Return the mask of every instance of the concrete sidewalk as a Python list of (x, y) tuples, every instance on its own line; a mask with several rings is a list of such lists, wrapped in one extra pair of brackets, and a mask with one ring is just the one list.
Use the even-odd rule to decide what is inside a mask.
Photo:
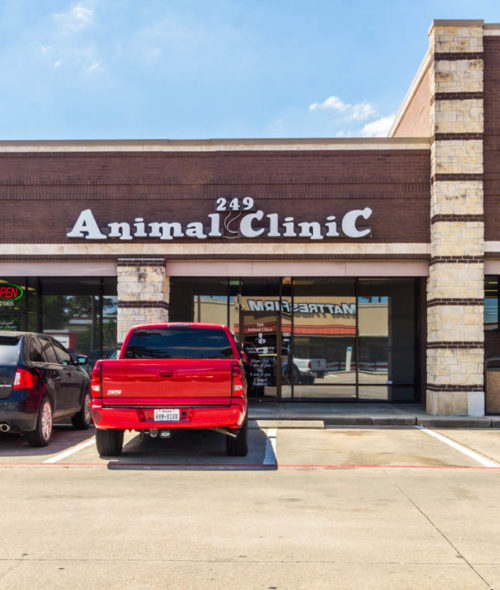
[(421, 404), (357, 403), (341, 403), (273, 402), (250, 400), (249, 404), (249, 419), (254, 420), (276, 422), (284, 422), (321, 420), (326, 425), (337, 425), (341, 426), (358, 425), (364, 426), (377, 425), (407, 426), (416, 425), (441, 428), (446, 427), (455, 428), (459, 427), (470, 428), (500, 428), (500, 415), (479, 418), (467, 417), (431, 416), (425, 412), (425, 407)]

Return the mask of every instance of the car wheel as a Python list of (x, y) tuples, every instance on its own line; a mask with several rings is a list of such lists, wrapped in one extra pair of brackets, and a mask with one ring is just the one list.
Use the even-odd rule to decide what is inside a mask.
[(79, 412), (72, 417), (72, 423), (75, 429), (85, 430), (89, 428), (92, 422), (91, 407), (91, 401), (90, 392), (88, 391), (84, 394), (81, 408)]
[(121, 454), (123, 445), (124, 431), (119, 429), (109, 429), (105, 430), (101, 429), (96, 429), (96, 443), (98, 454), (101, 456), (117, 456)]
[(248, 415), (246, 415), (244, 422), (236, 437), (233, 437), (226, 435), (226, 447), (227, 455), (232, 456), (246, 456), (248, 452)]
[(36, 430), (27, 432), (26, 436), (28, 444), (33, 447), (40, 447), (47, 446), (51, 438), (53, 426), (53, 414), (51, 402), (47, 397), (44, 397), (41, 403), (37, 419)]

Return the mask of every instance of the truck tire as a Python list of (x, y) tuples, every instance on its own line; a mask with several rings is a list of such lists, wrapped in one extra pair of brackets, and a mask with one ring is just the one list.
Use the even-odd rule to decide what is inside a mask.
[(39, 410), (35, 430), (26, 432), (26, 438), (29, 445), (33, 447), (40, 447), (47, 446), (51, 438), (53, 425), (53, 414), (52, 405), (48, 397), (44, 396), (42, 399)]
[(96, 442), (97, 450), (100, 456), (117, 456), (121, 454), (123, 445), (124, 431), (119, 429), (109, 429), (105, 430), (101, 429), (96, 429)]
[(231, 437), (226, 435), (226, 447), (227, 455), (232, 456), (246, 456), (248, 452), (248, 415), (246, 415), (244, 422), (236, 437), (237, 438)]
[(72, 423), (75, 429), (80, 430), (84, 430), (89, 428), (92, 422), (91, 409), (91, 403), (90, 392), (86, 391), (84, 394), (81, 408), (79, 412), (72, 417)]

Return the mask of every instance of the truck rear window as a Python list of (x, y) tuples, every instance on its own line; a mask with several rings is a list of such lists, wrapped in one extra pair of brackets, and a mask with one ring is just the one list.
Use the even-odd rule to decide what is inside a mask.
[(216, 359), (233, 358), (233, 352), (226, 334), (222, 329), (210, 328), (186, 328), (165, 328), (138, 330), (134, 331), (125, 351), (125, 358), (138, 358), (149, 359), (153, 358), (164, 359)]

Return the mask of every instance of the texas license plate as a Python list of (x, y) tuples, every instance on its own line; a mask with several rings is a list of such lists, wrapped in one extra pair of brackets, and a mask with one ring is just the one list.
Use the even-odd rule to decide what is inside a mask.
[(154, 409), (154, 421), (180, 421), (180, 409)]

